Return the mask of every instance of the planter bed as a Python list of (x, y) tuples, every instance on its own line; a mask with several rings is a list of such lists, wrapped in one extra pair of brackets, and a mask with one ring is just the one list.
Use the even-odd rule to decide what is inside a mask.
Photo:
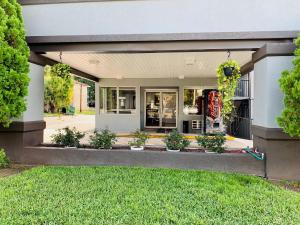
[[(165, 146), (152, 146), (146, 145), (144, 150), (142, 151), (154, 151), (158, 152), (163, 151), (167, 151)], [(194, 147), (189, 147), (185, 149), (180, 151), (181, 152), (199, 152), (204, 153), (206, 152), (205, 149), (198, 148)], [(126, 145), (113, 145), (111, 150), (130, 150), (130, 146)], [(68, 147), (60, 146), (62, 145), (47, 143), (43, 143), (43, 144), (39, 146), (44, 147), (56, 147), (66, 149), (68, 149)], [(242, 150), (238, 150), (234, 149), (235, 150), (225, 150), (224, 153), (233, 154), (231, 153), (238, 154), (244, 154), (246, 153)], [(82, 145), (81, 144), (80, 149), (92, 150), (90, 149), (102, 151), (106, 149), (95, 149), (91, 146), (89, 145)], [(217, 153), (220, 154), (224, 154), (222, 153)]]
[(219, 154), (210, 154), (202, 152), (178, 152), (174, 153), (155, 149), (149, 149), (142, 151), (132, 151), (128, 149), (118, 149), (114, 148), (111, 150), (99, 150), (88, 148), (67, 148), (51, 145), (45, 145), (43, 146), (25, 147), (23, 153), (21, 163), (34, 164), (59, 165), (114, 165), (133, 166), (156, 167), (174, 168), (195, 169), (217, 170), (222, 171), (237, 172), (256, 175), (260, 176), (264, 176), (264, 161), (259, 161), (255, 159), (247, 154), (231, 154), (227, 153)]

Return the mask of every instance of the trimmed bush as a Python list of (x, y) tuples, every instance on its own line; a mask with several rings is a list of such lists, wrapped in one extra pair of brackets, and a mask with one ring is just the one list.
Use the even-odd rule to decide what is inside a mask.
[(25, 34), (23, 21), (21, 8), (17, 1), (13, 0), (1, 0), (0, 3), (0, 110), (0, 122), (4, 127), (8, 127), (11, 122), (11, 118), (19, 118), (26, 109), (26, 102), (25, 98), (28, 94), (29, 76), (28, 78), (29, 68), (28, 60), (30, 51), (25, 40)]
[(295, 51), (295, 57), (293, 60), (294, 68), (290, 71), (283, 71), (280, 79), (279, 80), (280, 87), (284, 94), (284, 105), (285, 107), (282, 112), (280, 117), (277, 120), (279, 126), (283, 128), (284, 132), (292, 136), (296, 137), (300, 137), (300, 79), (300, 35), (295, 42), (297, 48)]
[(224, 134), (220, 133), (221, 134), (214, 134), (210, 136), (206, 135), (202, 136), (197, 136), (196, 138), (198, 145), (202, 147), (211, 151), (219, 153), (223, 153), (225, 149), (223, 146), (225, 143), (226, 138), (225, 138)]
[(167, 149), (172, 150), (182, 150), (190, 145), (190, 141), (188, 140), (181, 134), (175, 129), (174, 130), (173, 129), (169, 134), (164, 140), (164, 141), (166, 145)]
[(5, 168), (9, 166), (9, 160), (4, 150), (5, 149), (0, 149), (0, 168)]
[(77, 131), (75, 127), (73, 127), (73, 129), (68, 128), (70, 127), (66, 127), (62, 129), (60, 129), (58, 130), (58, 134), (52, 135), (52, 142), (65, 146), (70, 147), (79, 147), (80, 145), (80, 139), (81, 139), (86, 135), (82, 132)]
[(139, 131), (141, 130), (137, 130), (133, 133), (132, 134), (134, 137), (133, 141), (129, 141), (128, 144), (131, 146), (136, 147), (140, 147), (145, 146), (146, 142), (149, 138), (149, 135), (145, 132)]
[(107, 129), (105, 129), (100, 132), (94, 131), (94, 134), (90, 136), (90, 145), (97, 149), (111, 149), (113, 144), (117, 141), (116, 135), (117, 134), (113, 133)]

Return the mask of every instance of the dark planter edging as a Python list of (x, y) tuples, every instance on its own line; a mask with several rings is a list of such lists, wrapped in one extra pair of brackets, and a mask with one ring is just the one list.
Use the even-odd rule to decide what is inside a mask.
[(168, 152), (164, 151), (160, 152), (152, 151), (147, 151), (115, 150), (104, 150), (82, 149), (72, 149), (52, 147), (25, 147), (23, 152), (22, 163), (31, 164), (62, 165), (107, 165), (130, 166), (158, 167), (169, 168), (194, 169), (215, 170), (220, 171), (237, 172), (260, 176), (264, 176), (264, 162), (256, 160), (247, 154), (230, 154), (226, 153), (220, 154), (210, 154), (198, 152)]

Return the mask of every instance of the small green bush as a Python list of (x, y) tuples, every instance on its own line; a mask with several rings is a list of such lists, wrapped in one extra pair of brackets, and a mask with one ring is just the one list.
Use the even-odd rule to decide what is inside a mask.
[(190, 145), (190, 141), (188, 140), (181, 134), (175, 129), (174, 128), (164, 140), (165, 143), (167, 147), (167, 149), (172, 150), (182, 150)]
[(79, 147), (80, 145), (80, 139), (81, 139), (86, 135), (82, 132), (77, 131), (75, 127), (72, 129), (71, 129), (68, 127), (61, 129), (58, 130), (58, 134), (52, 135), (52, 142), (65, 146), (72, 147)]
[(105, 129), (100, 132), (94, 131), (94, 134), (90, 136), (90, 145), (97, 149), (111, 149), (112, 145), (117, 141), (116, 135), (117, 134), (113, 133), (107, 129)]
[(198, 136), (196, 138), (198, 145), (204, 148), (215, 152), (220, 153), (224, 152), (225, 148), (223, 146), (225, 142), (226, 138), (225, 138), (224, 134), (220, 133), (221, 134), (214, 134), (210, 135)]
[(8, 167), (9, 163), (9, 160), (4, 150), (2, 149), (0, 149), (0, 168), (4, 168)]
[(133, 141), (129, 141), (128, 144), (131, 146), (138, 147), (145, 146), (146, 143), (149, 138), (149, 135), (145, 132), (139, 131), (141, 130), (137, 130), (133, 133), (132, 134), (134, 138)]

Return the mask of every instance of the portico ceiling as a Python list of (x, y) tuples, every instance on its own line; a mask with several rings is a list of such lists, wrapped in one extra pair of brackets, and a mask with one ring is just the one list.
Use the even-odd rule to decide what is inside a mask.
[[(217, 52), (187, 52), (165, 53), (147, 53), (125, 54), (114, 54), (92, 53), (70, 52), (62, 52), (62, 61), (77, 69), (97, 77), (102, 78), (165, 78), (216, 77), (216, 69), (220, 63), (224, 62), (227, 58), (227, 52), (223, 51), (219, 51)], [(235, 51), (231, 53), (231, 58), (237, 60), (241, 66), (251, 61), (252, 51)], [(53, 60), (60, 61), (59, 52), (49, 52), (44, 55)]]

